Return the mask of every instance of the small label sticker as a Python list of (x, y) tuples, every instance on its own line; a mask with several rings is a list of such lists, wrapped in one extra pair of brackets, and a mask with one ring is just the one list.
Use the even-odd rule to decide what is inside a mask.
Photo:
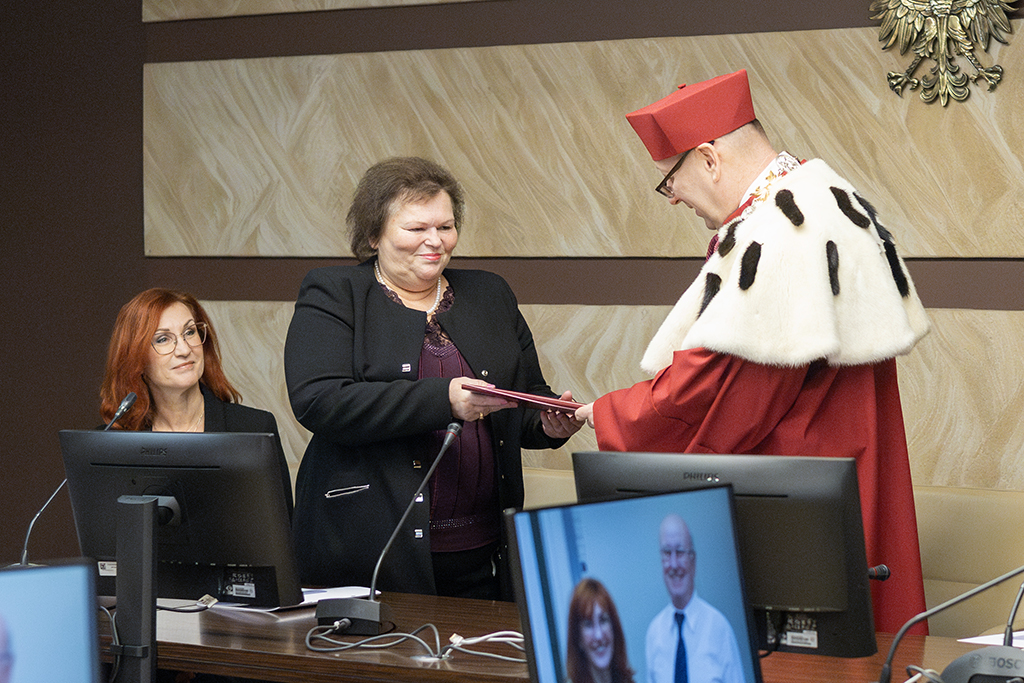
[(782, 643), (787, 646), (816, 649), (818, 648), (818, 636), (817, 631), (807, 630), (802, 631), (788, 631), (783, 634)]
[(243, 584), (235, 584), (227, 586), (224, 592), (227, 595), (243, 598), (255, 598), (256, 594), (255, 585), (251, 583), (247, 583)]
[(98, 561), (97, 565), (99, 576), (117, 576), (117, 561)]

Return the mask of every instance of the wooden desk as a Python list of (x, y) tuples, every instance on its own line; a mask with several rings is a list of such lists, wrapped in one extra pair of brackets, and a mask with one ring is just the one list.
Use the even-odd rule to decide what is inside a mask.
[[(892, 642), (893, 634), (878, 633), (877, 637), (878, 653), (871, 657), (848, 659), (786, 653), (774, 653), (760, 661), (764, 683), (819, 683), (826, 681), (861, 683), (876, 682)], [(978, 648), (978, 646), (959, 642), (951, 638), (917, 636), (909, 635), (903, 638), (895, 654), (890, 683), (901, 683), (908, 678), (905, 672), (906, 666), (912, 664), (941, 671), (958, 656)]]
[[(351, 650), (341, 653), (310, 652), (305, 643), (306, 633), (317, 624), (313, 607), (276, 614), (214, 610), (190, 614), (158, 612), (157, 649), (159, 668), (230, 675), (280, 682), (396, 681), (400, 682), (467, 681), (486, 683), (527, 682), (527, 665), (455, 652), (448, 660), (426, 662), (413, 658), (425, 653), (420, 646), (408, 642), (384, 651)], [(437, 626), (443, 646), (454, 632), (470, 638), (502, 630), (520, 630), (518, 611), (513, 603), (453, 599), (390, 593), (382, 598), (392, 609), (399, 632), (409, 632), (430, 622)], [(888, 634), (878, 634), (879, 653), (868, 658), (844, 659), (777, 652), (761, 660), (764, 683), (818, 683), (825, 681), (876, 682), (893, 637)], [(897, 650), (891, 682), (902, 683), (907, 664), (917, 664), (940, 671), (955, 658), (977, 647), (947, 638), (906, 636)], [(473, 647), (505, 655), (517, 654), (509, 645), (493, 644)], [(109, 634), (105, 618), (101, 620), (101, 633)], [(420, 634), (433, 647), (433, 635)], [(354, 642), (358, 635), (339, 639)]]

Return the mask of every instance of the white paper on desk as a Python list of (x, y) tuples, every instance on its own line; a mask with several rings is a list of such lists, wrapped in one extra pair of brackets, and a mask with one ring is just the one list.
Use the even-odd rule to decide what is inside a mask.
[[(220, 602), (214, 603), (213, 608), (237, 610), (271, 612), (280, 612), (298, 609), (315, 605), (322, 599), (347, 598), (367, 598), (370, 588), (357, 586), (344, 586), (345, 587), (322, 588), (324, 589), (303, 588), (303, 601), (295, 605), (272, 607), (255, 607), (237, 603)], [(377, 591), (378, 596), (381, 591)]]
[[(1004, 634), (989, 635), (960, 639), (961, 642), (984, 645), (1003, 646)], [(1024, 649), (1024, 631), (1018, 631), (1013, 633), (1013, 646)]]

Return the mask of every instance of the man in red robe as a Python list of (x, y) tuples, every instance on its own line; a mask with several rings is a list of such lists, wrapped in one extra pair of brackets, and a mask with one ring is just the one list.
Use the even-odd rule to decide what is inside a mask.
[(695, 211), (715, 233), (702, 272), (668, 315), (640, 362), (654, 378), (606, 395), (576, 412), (594, 427), (601, 450), (856, 457), (869, 565), (886, 564), (893, 573), (889, 580), (872, 583), (875, 625), (879, 631), (894, 632), (925, 607), (912, 484), (894, 357), (908, 352), (929, 329), (928, 319), (890, 234), (879, 222), (873, 207), (820, 159), (803, 162), (772, 147), (754, 113), (745, 70), (686, 87), (627, 116), (665, 178), (656, 189), (674, 205), (682, 203)]

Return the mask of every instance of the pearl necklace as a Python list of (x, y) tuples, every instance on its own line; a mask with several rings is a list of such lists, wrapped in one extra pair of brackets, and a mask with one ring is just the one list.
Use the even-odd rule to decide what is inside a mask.
[[(376, 277), (380, 283), (384, 285), (387, 289), (393, 293), (401, 299), (401, 297), (387, 282), (382, 275), (379, 266), (379, 259), (374, 261), (374, 268)], [(436, 287), (436, 295), (433, 304), (426, 312), (429, 317), (438, 307), (440, 303), (442, 294), (441, 281), (441, 277), (439, 276)]]

